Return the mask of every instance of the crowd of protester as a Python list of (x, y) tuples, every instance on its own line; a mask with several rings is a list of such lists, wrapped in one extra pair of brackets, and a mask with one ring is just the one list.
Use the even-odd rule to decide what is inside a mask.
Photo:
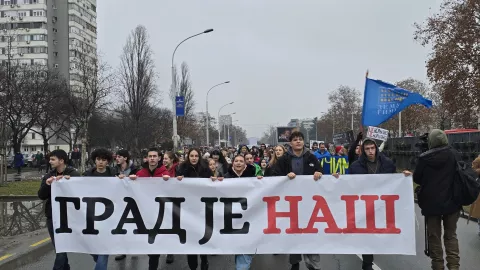
[[(331, 175), (337, 178), (347, 174), (390, 174), (397, 173), (397, 169), (393, 161), (381, 153), (383, 146), (359, 133), (355, 141), (347, 147), (340, 145), (336, 146), (314, 143), (309, 149), (305, 146), (303, 133), (293, 132), (289, 138), (290, 144), (270, 146), (264, 144), (250, 148), (246, 145), (241, 145), (237, 148), (186, 148), (178, 152), (164, 151), (154, 148), (145, 151), (142, 162), (136, 167), (128, 150), (120, 150), (113, 154), (105, 149), (96, 149), (91, 154), (91, 160), (96, 165), (82, 174), (91, 177), (112, 176), (134, 180), (143, 177), (160, 177), (165, 180), (176, 181), (185, 178), (208, 178), (214, 181), (228, 181), (224, 179), (243, 177), (255, 177), (259, 179), (275, 176), (286, 176), (293, 181), (297, 175), (311, 175), (313, 180), (317, 181), (324, 175)], [(447, 265), (448, 269), (459, 269), (459, 260), (458, 241), (456, 235), (456, 224), (460, 215), (460, 206), (451, 201), (447, 193), (455, 171), (455, 152), (448, 144), (445, 133), (439, 130), (434, 130), (429, 137), (430, 150), (421, 155), (412, 179), (422, 187), (418, 194), (420, 208), (426, 217), (432, 269), (444, 269), (444, 258), (441, 239), (443, 223)], [(79, 172), (65, 163), (69, 158), (63, 150), (54, 150), (49, 155), (52, 170), (44, 176), (38, 194), (41, 199), (46, 200), (45, 212), (49, 232), (53, 243), (54, 238), (50, 199), (52, 182), (62, 177), (79, 176)], [(320, 254), (293, 254), (289, 256), (290, 269), (299, 270), (302, 258), (309, 270), (320, 270)], [(187, 255), (189, 269), (197, 269), (200, 261), (200, 269), (204, 270), (209, 269), (208, 255)], [(250, 254), (235, 255), (236, 269), (249, 269), (254, 256)], [(69, 269), (68, 256), (64, 253), (57, 253), (53, 269)], [(98, 270), (107, 269), (108, 255), (92, 255)], [(366, 253), (363, 257), (362, 270), (373, 270), (374, 256)], [(158, 269), (160, 254), (149, 254), (149, 269)], [(473, 163), (480, 175), (480, 158)], [(167, 255), (167, 264), (174, 263), (174, 255)], [(124, 260), (126, 255), (117, 255), (115, 260)], [(403, 171), (406, 177), (413, 174), (408, 171)]]

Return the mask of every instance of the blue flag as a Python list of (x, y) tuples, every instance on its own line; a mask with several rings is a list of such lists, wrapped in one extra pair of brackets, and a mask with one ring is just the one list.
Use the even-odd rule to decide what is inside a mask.
[(420, 94), (408, 91), (391, 84), (389, 84), (379, 80), (375, 80), (367, 78), (366, 80), (362, 118), (362, 126), (377, 126), (385, 122), (409, 106), (415, 104), (421, 104), (428, 108), (432, 107), (432, 101), (425, 98)]

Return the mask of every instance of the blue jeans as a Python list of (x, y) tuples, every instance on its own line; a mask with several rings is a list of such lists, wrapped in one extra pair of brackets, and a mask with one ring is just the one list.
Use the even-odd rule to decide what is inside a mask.
[(93, 255), (92, 253), (91, 257), (92, 256), (96, 264), (94, 270), (107, 270), (108, 262), (109, 255)]
[(253, 255), (242, 254), (240, 255), (235, 255), (235, 260), (236, 270), (249, 270), (253, 259)]
[[(69, 266), (67, 253), (56, 253), (55, 258), (53, 269), (54, 270), (70, 270), (70, 266)], [(47, 227), (53, 246), (55, 247), (53, 224), (52, 219), (48, 218), (47, 219)]]

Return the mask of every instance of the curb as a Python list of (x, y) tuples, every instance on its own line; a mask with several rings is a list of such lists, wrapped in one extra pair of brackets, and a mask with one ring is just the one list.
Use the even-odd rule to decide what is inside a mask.
[(5, 270), (14, 270), (18, 269), (23, 266), (36, 262), (38, 259), (54, 249), (51, 241), (47, 241), (36, 246), (28, 249), (21, 253), (16, 254), (6, 259), (0, 265), (0, 269)]

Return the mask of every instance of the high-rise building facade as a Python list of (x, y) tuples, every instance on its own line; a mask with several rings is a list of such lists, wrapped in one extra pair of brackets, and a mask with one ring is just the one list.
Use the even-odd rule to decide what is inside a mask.
[[(36, 64), (47, 65), (56, 70), (68, 80), (74, 86), (80, 79), (78, 67), (78, 62), (86, 59), (95, 58), (97, 49), (96, 44), (97, 35), (96, 22), (96, 0), (0, 0), (0, 45), (1, 51), (0, 62), (4, 65), (8, 62), (24, 65), (32, 65)], [(79, 57), (79, 53), (85, 56)]]

